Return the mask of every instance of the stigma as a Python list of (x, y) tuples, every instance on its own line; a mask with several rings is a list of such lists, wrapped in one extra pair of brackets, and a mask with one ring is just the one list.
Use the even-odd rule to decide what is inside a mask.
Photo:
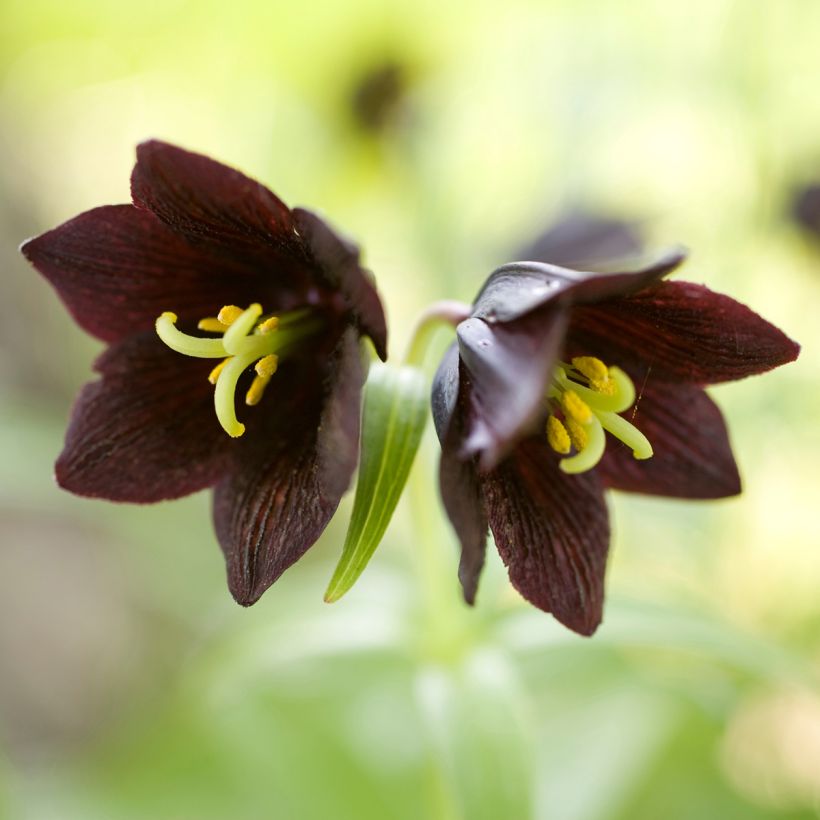
[(546, 426), (547, 441), (553, 450), (564, 457), (559, 462), (560, 469), (566, 473), (576, 474), (588, 471), (598, 464), (604, 453), (606, 445), (605, 430), (632, 449), (633, 458), (641, 460), (652, 457), (653, 451), (650, 442), (635, 426), (620, 415), (635, 403), (635, 387), (629, 376), (621, 368), (607, 366), (598, 358), (587, 356), (573, 358), (570, 364), (559, 362), (553, 373), (547, 396), (550, 412)]
[(244, 434), (245, 426), (236, 417), (235, 396), (239, 378), (253, 366), (255, 376), (245, 395), (245, 404), (251, 406), (258, 405), (278, 368), (280, 357), (291, 349), (293, 345), (316, 331), (319, 322), (307, 311), (297, 311), (279, 316), (263, 316), (262, 305), (255, 303), (245, 309), (232, 305), (223, 306), (215, 316), (203, 318), (198, 324), (198, 329), (210, 333), (221, 334), (221, 338), (201, 338), (181, 332), (176, 326), (177, 315), (166, 311), (156, 321), (156, 331), (161, 340), (174, 351), (192, 357), (222, 359), (208, 374), (208, 381), (214, 385), (214, 406), (218, 421), (228, 435), (235, 438)]

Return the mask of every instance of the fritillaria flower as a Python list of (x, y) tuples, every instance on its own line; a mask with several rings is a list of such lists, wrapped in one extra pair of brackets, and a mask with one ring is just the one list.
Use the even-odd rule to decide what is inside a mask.
[(445, 507), (461, 543), (460, 579), (468, 602), (474, 601), (489, 525), (513, 585), (525, 598), (580, 634), (590, 635), (601, 622), (609, 530), (604, 488), (684, 498), (709, 499), (738, 494), (740, 481), (721, 413), (702, 387), (761, 373), (796, 358), (800, 347), (744, 305), (695, 283), (662, 281), (685, 257), (675, 250), (647, 267), (608, 274), (577, 271), (535, 261), (505, 265), (490, 276), (474, 303), (471, 316), (457, 326), (457, 340), (442, 360), (433, 385), (433, 414), (441, 444), (440, 485)]
[(348, 486), (357, 460), (361, 387), (364, 379), (359, 340), (366, 333), (383, 359), (386, 351), (385, 319), (377, 291), (359, 263), (358, 250), (308, 210), (290, 209), (264, 186), (211, 159), (156, 141), (139, 145), (132, 181), (133, 204), (95, 208), (24, 244), (21, 251), (52, 284), (80, 326), (109, 345), (94, 366), (101, 378), (83, 387), (74, 407), (55, 475), (61, 486), (77, 494), (119, 501), (151, 502), (178, 497), (213, 486), (216, 533), (226, 558), (230, 589), (237, 601), (248, 606), (318, 539)]

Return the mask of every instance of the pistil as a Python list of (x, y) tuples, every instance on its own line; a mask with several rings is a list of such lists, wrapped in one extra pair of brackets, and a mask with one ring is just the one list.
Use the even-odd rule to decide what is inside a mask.
[(244, 310), (234, 305), (225, 305), (215, 317), (207, 317), (198, 322), (198, 328), (207, 332), (222, 333), (222, 338), (199, 338), (183, 333), (176, 328), (177, 316), (170, 312), (163, 313), (156, 321), (156, 331), (164, 343), (176, 352), (193, 357), (223, 359), (210, 372), (208, 380), (215, 385), (214, 402), (216, 416), (224, 430), (232, 437), (240, 437), (246, 428), (236, 417), (235, 397), (238, 381), (244, 372), (255, 363), (256, 375), (245, 395), (245, 403), (250, 406), (258, 404), (278, 368), (280, 356), (302, 339), (316, 331), (320, 326), (319, 320), (307, 310), (301, 310), (278, 316), (262, 317), (262, 306), (255, 302)]
[[(605, 430), (631, 448), (635, 459), (648, 459), (653, 453), (650, 442), (635, 426), (618, 414), (628, 409), (635, 402), (635, 388), (629, 376), (618, 367), (608, 367), (599, 359), (592, 357), (575, 357), (570, 364), (558, 362), (546, 397), (555, 410), (547, 420), (547, 439), (553, 450), (566, 457), (560, 460), (559, 467), (566, 473), (577, 474), (591, 469), (600, 461), (606, 446)], [(576, 455), (568, 456), (573, 447)]]

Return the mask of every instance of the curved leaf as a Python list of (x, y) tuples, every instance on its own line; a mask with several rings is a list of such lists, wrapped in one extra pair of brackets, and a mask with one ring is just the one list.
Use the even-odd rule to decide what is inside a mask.
[(342, 555), (325, 594), (325, 602), (335, 602), (353, 586), (374, 553), (386, 530), (408, 477), (427, 419), (428, 389), (422, 370), (406, 365), (398, 368), (377, 364), (372, 366), (365, 389), (359, 473), (353, 510)]

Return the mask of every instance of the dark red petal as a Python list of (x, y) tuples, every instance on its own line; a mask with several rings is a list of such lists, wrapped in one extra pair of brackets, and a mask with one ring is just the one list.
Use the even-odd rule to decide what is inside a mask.
[[(470, 605), (474, 603), (480, 574), (485, 560), (488, 523), (484, 512), (476, 468), (472, 459), (465, 461), (460, 455), (464, 433), (462, 419), (465, 410), (466, 398), (458, 399), (459, 369), (458, 349), (454, 343), (447, 351), (434, 379), (432, 400), (433, 414), (442, 447), (439, 474), (440, 490), (445, 509), (459, 539), (461, 550), (459, 576), (465, 599)], [(460, 412), (455, 412), (460, 404)]]
[(649, 381), (644, 389), (635, 410), (623, 414), (645, 434), (653, 446), (654, 456), (647, 460), (635, 460), (627, 446), (609, 436), (604, 457), (596, 469), (607, 487), (616, 489), (655, 495), (697, 499), (723, 498), (741, 493), (741, 483), (729, 441), (728, 432), (720, 410), (702, 389), (689, 385), (675, 385)]
[(616, 363), (648, 371), (650, 379), (691, 382), (705, 384), (734, 380), (761, 373), (796, 359), (800, 348), (781, 331), (742, 304), (725, 295), (716, 293), (701, 285), (683, 282), (663, 282), (626, 298), (598, 305), (579, 306), (573, 310), (568, 342), (573, 352), (582, 351), (606, 360), (607, 364)]
[(488, 279), (475, 301), (474, 316), (493, 321), (511, 321), (550, 303), (565, 305), (601, 302), (634, 293), (671, 272), (684, 261), (686, 253), (680, 248), (670, 250), (643, 266), (625, 271), (602, 273), (574, 270), (540, 262), (515, 262), (497, 269)]
[(255, 271), (240, 264), (218, 259), (190, 245), (172, 232), (152, 214), (127, 205), (101, 207), (84, 213), (56, 228), (25, 243), (20, 250), (54, 287), (79, 325), (92, 334), (106, 341), (116, 341), (135, 332), (150, 329), (162, 311), (174, 311), (183, 322), (214, 314), (223, 304), (236, 303), (245, 304), (258, 297), (259, 286)]
[(263, 244), (278, 248), (284, 243), (294, 244), (293, 225), (290, 210), (269, 189), (238, 171), (204, 156), (158, 141), (149, 141), (137, 146), (137, 162), (131, 177), (132, 197), (136, 205), (150, 210), (176, 232), (195, 240), (206, 240), (229, 245)]
[(292, 212), (297, 229), (309, 248), (310, 255), (318, 266), (319, 272), (331, 287), (342, 294), (362, 331), (371, 338), (381, 359), (385, 360), (387, 356), (387, 328), (383, 308), (372, 277), (359, 263), (359, 247), (340, 236), (315, 214), (305, 209), (297, 208)]
[(349, 482), (357, 460), (361, 388), (363, 379), (357, 336), (352, 328), (346, 332), (324, 371), (327, 383), (323, 384), (323, 373), (307, 371), (287, 361), (274, 378), (261, 405), (246, 413), (247, 431), (241, 440), (231, 475), (217, 485), (214, 498), (214, 518), (217, 535), (226, 558), (229, 588), (237, 601), (245, 606), (255, 603), (266, 589), (317, 540), (332, 516)]
[(596, 266), (602, 264), (609, 265), (612, 261), (634, 256), (640, 253), (643, 244), (635, 223), (613, 218), (592, 215), (583, 211), (573, 211), (563, 215), (529, 245), (521, 249), (514, 258), (524, 260), (533, 260), (578, 270), (595, 270)]
[(171, 351), (152, 333), (143, 333), (110, 347), (95, 365), (103, 378), (85, 386), (76, 401), (66, 435), (65, 447), (56, 464), (56, 479), (63, 488), (79, 495), (139, 503), (179, 497), (212, 485), (223, 474), (232, 442), (216, 421), (213, 405), (213, 388), (206, 379), (213, 361), (191, 359)]
[(499, 463), (521, 438), (533, 432), (533, 427), (543, 413), (546, 391), (567, 325), (567, 312), (551, 304), (512, 322), (489, 324), (483, 320), (474, 318), (462, 322), (457, 329), (458, 341), (461, 358), (466, 368), (471, 408), (467, 422), (468, 433), (464, 446), (464, 456), (480, 455), (480, 468), (487, 471)]
[(544, 437), (533, 437), (523, 442), (499, 468), (481, 478), (489, 522), (502, 558), (507, 566), (512, 584), (529, 601), (546, 612), (551, 612), (562, 624), (583, 635), (591, 635), (602, 620), (605, 568), (609, 542), (608, 518), (600, 483), (594, 471), (572, 476), (565, 475), (558, 469), (558, 458), (550, 449)]

